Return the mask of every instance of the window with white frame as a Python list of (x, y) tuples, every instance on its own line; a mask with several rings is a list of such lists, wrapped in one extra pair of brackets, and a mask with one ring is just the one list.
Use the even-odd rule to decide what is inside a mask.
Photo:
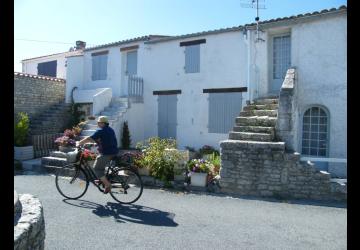
[(302, 139), (302, 154), (312, 156), (326, 157), (328, 153), (328, 146), (329, 118), (327, 112), (323, 108), (319, 107), (312, 107), (307, 109), (303, 116)]
[(92, 53), (92, 79), (93, 81), (98, 80), (106, 80), (107, 78), (107, 68), (108, 52), (106, 51), (102, 52)]

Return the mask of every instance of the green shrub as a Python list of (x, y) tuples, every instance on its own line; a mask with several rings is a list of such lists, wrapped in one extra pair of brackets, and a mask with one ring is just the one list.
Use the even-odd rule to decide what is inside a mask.
[(125, 149), (129, 149), (131, 144), (131, 139), (129, 130), (127, 121), (125, 121), (123, 125), (122, 136), (121, 143), (122, 141), (122, 148)]
[(157, 137), (153, 137), (146, 141), (146, 145), (141, 143), (137, 143), (137, 148), (142, 149), (143, 155), (140, 160), (136, 161), (143, 167), (148, 167), (150, 171), (150, 175), (154, 176), (157, 179), (164, 181), (165, 185), (169, 186), (170, 182), (174, 177), (174, 167), (181, 157), (181, 155), (176, 148), (176, 140), (170, 139), (162, 139)]
[(29, 128), (29, 122), (30, 124), (29, 118), (27, 114), (23, 112), (19, 112), (17, 116), (17, 119), (15, 119), (14, 124), (14, 145), (17, 146), (21, 147), (22, 146), (26, 146), (27, 144)]

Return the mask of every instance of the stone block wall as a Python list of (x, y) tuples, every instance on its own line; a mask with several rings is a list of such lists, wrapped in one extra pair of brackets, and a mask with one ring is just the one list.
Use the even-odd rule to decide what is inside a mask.
[(220, 171), (222, 191), (229, 193), (234, 193), (242, 195), (263, 196), (285, 198), (325, 200), (323, 199), (343, 199), (342, 193), (338, 195), (331, 191), (330, 178), (329, 173), (316, 170), (313, 164), (299, 161), (300, 155), (297, 153), (285, 153), (285, 142), (265, 142), (243, 141), (228, 140), (220, 142), (222, 167)]
[(15, 210), (14, 225), (14, 250), (32, 249), (33, 250), (44, 250), (45, 232), (45, 224), (42, 205), (39, 200), (35, 197), (29, 194), (24, 194), (19, 196), (19, 202), (16, 202), (21, 204), (21, 211)]
[(65, 80), (56, 78), (39, 76), (20, 73), (14, 73), (14, 114), (17, 114), (19, 112), (27, 112), (31, 120), (31, 118), (40, 114), (52, 106), (61, 102), (64, 102), (65, 98)]

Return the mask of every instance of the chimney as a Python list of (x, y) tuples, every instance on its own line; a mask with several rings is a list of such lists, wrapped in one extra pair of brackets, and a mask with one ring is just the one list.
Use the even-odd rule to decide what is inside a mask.
[(82, 41), (76, 41), (76, 48), (75, 46), (76, 50), (84, 49), (86, 46), (86, 42)]

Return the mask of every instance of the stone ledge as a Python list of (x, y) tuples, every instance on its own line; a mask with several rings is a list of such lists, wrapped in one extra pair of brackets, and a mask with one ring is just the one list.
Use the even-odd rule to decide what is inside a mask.
[(42, 205), (39, 199), (29, 194), (22, 194), (24, 195), (19, 195), (19, 199), (23, 208), (22, 209), (21, 216), (17, 223), (14, 227), (14, 250), (27, 249), (41, 250), (44, 249), (45, 231), (45, 225)]
[(268, 148), (281, 150), (285, 150), (285, 143), (283, 142), (268, 142), (248, 141), (228, 140), (225, 140), (220, 142), (220, 147), (223, 149), (230, 149), (247, 148), (251, 148), (255, 147), (262, 148)]

